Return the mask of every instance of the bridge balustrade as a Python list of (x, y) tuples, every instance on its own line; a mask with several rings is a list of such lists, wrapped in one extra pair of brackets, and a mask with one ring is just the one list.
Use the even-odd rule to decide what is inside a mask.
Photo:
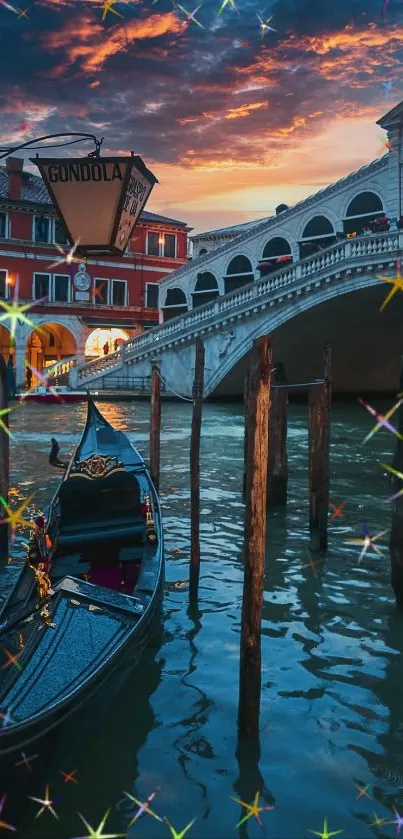
[(128, 341), (116, 352), (81, 367), (77, 369), (79, 381), (98, 373), (106, 373), (111, 369), (121, 366), (132, 358), (148, 351), (150, 347), (156, 349), (170, 342), (173, 337), (186, 336), (196, 327), (209, 321), (213, 324), (222, 313), (240, 311), (255, 299), (269, 294), (283, 288), (291, 288), (307, 278), (313, 278), (333, 266), (347, 261), (354, 266), (354, 260), (367, 256), (373, 256), (392, 253), (403, 249), (403, 234), (389, 232), (362, 236), (333, 244), (322, 252), (289, 265), (228, 295), (221, 295), (216, 300), (172, 320)]

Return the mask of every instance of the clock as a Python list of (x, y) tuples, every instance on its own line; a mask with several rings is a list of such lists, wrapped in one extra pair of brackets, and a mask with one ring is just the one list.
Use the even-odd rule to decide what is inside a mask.
[(91, 285), (91, 278), (85, 270), (85, 266), (84, 262), (79, 264), (79, 269), (75, 276), (73, 281), (75, 288), (81, 291), (88, 291)]

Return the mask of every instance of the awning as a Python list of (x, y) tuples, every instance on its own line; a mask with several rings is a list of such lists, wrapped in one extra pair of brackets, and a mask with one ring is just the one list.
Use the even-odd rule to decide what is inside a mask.
[(118, 328), (128, 328), (132, 329), (141, 322), (139, 318), (134, 318), (130, 320), (124, 320), (110, 319), (106, 314), (104, 319), (100, 318), (82, 317), (83, 322), (88, 326), (92, 327), (111, 328), (117, 327)]

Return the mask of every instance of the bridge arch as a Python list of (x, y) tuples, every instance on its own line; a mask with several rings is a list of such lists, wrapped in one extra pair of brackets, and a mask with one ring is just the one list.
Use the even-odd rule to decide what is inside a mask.
[(282, 267), (282, 263), (287, 263), (291, 264), (293, 260), (292, 251), (290, 244), (286, 238), (281, 236), (275, 236), (268, 241), (264, 246), (262, 255), (257, 267), (262, 276)]
[(343, 281), (342, 289), (338, 283), (333, 286), (320, 287), (315, 293), (300, 298), (296, 311), (295, 298), (290, 299), (289, 304), (283, 307), (278, 307), (277, 312), (270, 309), (265, 309), (263, 317), (259, 318), (259, 322), (251, 327), (247, 334), (241, 332), (242, 338), (239, 342), (235, 339), (230, 345), (231, 351), (220, 359), (220, 364), (211, 365), (213, 372), (206, 382), (205, 387), (205, 396), (211, 395), (220, 383), (235, 366), (251, 349), (254, 341), (263, 335), (274, 334), (279, 327), (301, 314), (320, 305), (351, 293), (370, 288), (379, 284), (379, 280), (375, 277), (366, 273)]
[(106, 354), (104, 349), (108, 344), (108, 354), (118, 350), (120, 345), (129, 340), (129, 335), (126, 330), (120, 328), (110, 327), (99, 327), (92, 330), (88, 335), (85, 342), (85, 358), (90, 360), (102, 357)]
[(183, 289), (179, 287), (175, 287), (167, 289), (165, 302), (162, 308), (163, 316), (163, 323), (188, 311), (188, 304), (186, 295)]
[(310, 219), (305, 225), (302, 232), (301, 240), (298, 242), (300, 251), (300, 259), (310, 256), (336, 242), (336, 232), (333, 224), (325, 214), (317, 214)]
[(359, 235), (368, 224), (371, 221), (384, 215), (384, 206), (383, 201), (379, 194), (372, 189), (359, 191), (353, 198), (350, 197), (343, 220), (343, 232), (346, 234), (356, 233)]
[(208, 270), (204, 272), (198, 272), (195, 285), (192, 295), (192, 307), (196, 308), (210, 302), (218, 296), (219, 292), (217, 280), (214, 274)]
[(254, 273), (250, 259), (244, 255), (240, 254), (233, 257), (230, 261), (227, 267), (226, 273), (224, 277), (224, 293), (227, 294), (232, 292), (254, 281)]

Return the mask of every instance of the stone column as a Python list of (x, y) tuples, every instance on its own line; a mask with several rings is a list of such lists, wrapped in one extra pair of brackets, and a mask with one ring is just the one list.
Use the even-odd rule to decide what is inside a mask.
[(15, 352), (15, 367), (16, 385), (17, 389), (24, 387), (25, 381), (25, 370), (26, 364), (25, 359), (26, 347), (26, 343), (21, 341), (16, 341)]

